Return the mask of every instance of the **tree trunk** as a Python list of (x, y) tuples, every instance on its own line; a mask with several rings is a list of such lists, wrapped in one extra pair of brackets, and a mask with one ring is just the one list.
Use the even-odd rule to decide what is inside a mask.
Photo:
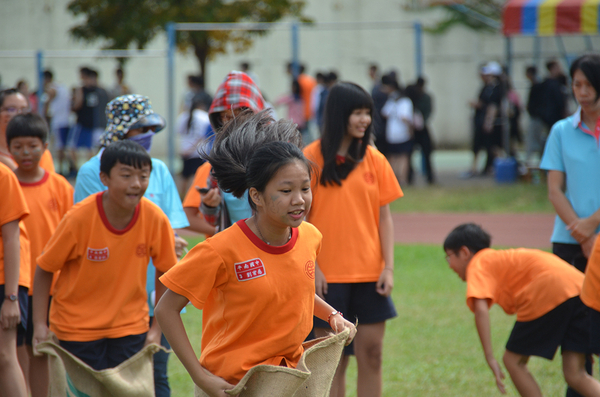
[(206, 68), (206, 61), (208, 54), (208, 43), (206, 39), (194, 43), (194, 52), (197, 59), (199, 65), (200, 73), (203, 77), (205, 82), (207, 81)]

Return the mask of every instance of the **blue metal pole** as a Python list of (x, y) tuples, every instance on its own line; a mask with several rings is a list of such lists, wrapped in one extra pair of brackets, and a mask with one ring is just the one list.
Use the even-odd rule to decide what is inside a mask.
[(167, 163), (169, 170), (173, 177), (175, 176), (174, 162), (175, 160), (175, 132), (174, 128), (175, 112), (174, 76), (174, 65), (176, 33), (175, 23), (169, 22), (166, 27), (168, 44), (167, 55), (167, 90), (168, 112), (167, 128), (168, 136), (168, 161)]
[(291, 25), (292, 50), (292, 73), (295, 79), (300, 73), (299, 49), (299, 26), (297, 22), (293, 22)]
[(42, 50), (38, 50), (36, 54), (36, 61), (37, 74), (38, 86), (37, 91), (38, 103), (38, 107), (37, 112), (44, 117), (46, 116), (42, 114), (43, 110), (43, 104), (42, 99), (44, 92), (44, 87), (43, 64), (43, 54)]
[(423, 63), (422, 40), (422, 24), (419, 22), (415, 22), (413, 26), (414, 27), (415, 41), (415, 53), (416, 71), (417, 77), (422, 76), (423, 74)]

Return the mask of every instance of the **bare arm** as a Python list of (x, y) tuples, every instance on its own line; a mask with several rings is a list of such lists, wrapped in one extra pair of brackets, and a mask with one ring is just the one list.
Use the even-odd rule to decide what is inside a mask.
[[(144, 346), (149, 345), (153, 343), (159, 345), (161, 344), (161, 339), (162, 331), (159, 323), (155, 318), (147, 334)], [(166, 289), (165, 287), (159, 279), (164, 273), (156, 269), (155, 272), (155, 302), (159, 302), (164, 293)]]
[(158, 303), (155, 309), (155, 318), (162, 325), (162, 330), (170, 344), (173, 350), (190, 375), (195, 384), (212, 397), (229, 397), (224, 391), (232, 389), (234, 385), (230, 384), (223, 379), (214, 375), (200, 365), (186, 332), (179, 313), (188, 302), (187, 298), (167, 289), (162, 298)]
[(497, 361), (494, 356), (491, 340), (491, 330), (489, 316), (489, 309), (487, 299), (474, 299), (474, 310), (476, 327), (479, 336), (486, 360), (495, 377), (497, 386), (500, 392), (504, 394), (506, 393), (504, 383), (503, 384), (504, 375)]
[(73, 111), (78, 111), (83, 105), (83, 99), (84, 101), (83, 94), (83, 87), (79, 87), (75, 89), (73, 93), (72, 108)]
[(33, 294), (33, 321), (34, 331), (32, 344), (34, 348), (37, 344), (46, 340), (47, 339), (49, 330), (47, 325), (48, 315), (48, 307), (51, 284), (52, 284), (53, 274), (42, 269), (37, 265), (34, 278), (34, 288), (35, 294)]
[(379, 238), (380, 237), (382, 255), (385, 263), (385, 266), (380, 275), (376, 287), (379, 294), (386, 297), (390, 295), (394, 286), (394, 231), (393, 222), (389, 205), (380, 207)]
[(350, 329), (350, 336), (346, 344), (350, 344), (354, 337), (356, 333), (356, 326), (347, 320), (339, 313), (334, 316), (329, 316), (336, 310), (317, 295), (315, 293), (314, 310), (314, 315), (324, 321), (328, 322), (332, 328), (333, 332), (339, 333), (343, 331), (347, 328)]
[(600, 208), (589, 217), (585, 218), (579, 218), (565, 194), (565, 173), (551, 169), (548, 173), (548, 192), (549, 200), (552, 204), (557, 214), (561, 219), (566, 224), (572, 235), (583, 247), (587, 241), (594, 235), (595, 231), (600, 223)]
[(200, 213), (199, 209), (196, 207), (183, 207), (184, 211), (190, 224), (190, 226), (186, 228), (198, 233), (207, 234), (215, 234), (215, 226), (210, 225)]
[[(19, 220), (15, 220), (1, 225), (1, 233), (4, 251), (4, 261), (5, 295), (18, 295), (18, 286), (20, 266), (20, 238)], [(5, 298), (0, 308), (0, 323), (3, 329), (15, 328), (20, 321), (20, 309), (18, 301), (11, 301)]]
[(490, 104), (487, 108), (484, 120), (483, 128), (486, 133), (490, 133), (492, 130), (494, 121), (498, 112), (498, 106), (494, 104)]

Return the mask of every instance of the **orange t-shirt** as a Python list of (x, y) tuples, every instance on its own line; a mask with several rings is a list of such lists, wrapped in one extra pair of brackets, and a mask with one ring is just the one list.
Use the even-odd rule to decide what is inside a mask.
[(532, 321), (547, 313), (567, 300), (580, 295), (584, 275), (577, 269), (553, 254), (540, 250), (520, 248), (496, 251), (488, 248), (477, 252), (468, 264), (466, 272), (467, 294), (467, 304), (472, 311), (474, 310), (474, 299), (487, 299), (490, 307), (496, 302), (508, 315), (517, 313), (517, 321)]
[[(313, 173), (313, 201), (308, 217), (309, 222), (315, 225), (323, 234), (323, 248), (316, 260), (328, 283), (353, 283), (377, 281), (385, 265), (379, 235), (380, 207), (386, 205), (404, 195), (386, 158), (373, 147), (368, 146), (364, 158), (340, 185), (324, 186), (318, 182), (319, 175)], [(320, 139), (307, 146), (304, 150), (306, 157), (318, 165), (320, 171), (323, 167)]]
[(162, 283), (173, 291), (189, 299), (195, 307), (203, 310), (203, 326), (200, 363), (212, 373), (232, 383), (237, 383), (251, 367), (261, 364), (296, 366), (303, 352), (302, 344), (312, 328), (315, 295), (314, 274), (314, 263), (321, 244), (321, 235), (317, 229), (305, 222), (293, 230), (292, 237), (286, 245), (278, 247), (268, 245), (256, 237), (243, 220), (196, 246), (174, 267), (161, 278)]
[[(25, 219), (29, 213), (29, 210), (24, 196), (16, 176), (12, 170), (2, 163), (0, 163), (0, 191), (4, 192), (5, 197), (0, 207), (0, 226), (13, 221)], [(26, 287), (30, 287), (30, 268), (29, 264), (30, 252), (30, 248), (29, 241), (26, 229), (22, 221), (19, 222), (20, 232), (20, 249), (19, 280), (18, 285)], [(0, 232), (0, 285), (5, 285), (4, 260), (4, 247), (2, 237)]]
[(50, 328), (60, 340), (73, 341), (89, 341), (107, 338), (116, 338), (148, 332), (149, 320), (146, 287), (146, 273), (150, 257), (158, 271), (167, 272), (176, 262), (173, 233), (168, 219), (161, 209), (146, 198), (142, 198), (129, 225), (123, 230), (114, 229), (107, 219), (102, 204), (103, 191), (90, 196), (74, 206), (64, 217), (37, 260), (38, 265), (44, 270), (50, 272), (60, 271), (55, 287), (50, 312)]
[(597, 311), (600, 311), (600, 240), (596, 238), (592, 252), (588, 260), (585, 272), (585, 277), (581, 294), (581, 299), (585, 305)]
[(20, 182), (21, 187), (31, 214), (23, 221), (28, 231), (30, 242), (30, 253), (31, 285), (29, 289), (29, 295), (33, 294), (33, 283), (36, 265), (36, 259), (42, 252), (44, 247), (56, 229), (61, 219), (73, 205), (73, 196), (74, 190), (72, 186), (65, 178), (58, 174), (46, 171), (43, 177), (40, 181), (33, 183)]
[[(46, 149), (40, 159), (39, 166), (40, 166), (47, 171), (51, 172), (55, 172), (55, 168), (54, 166), (53, 159), (49, 150)], [(18, 165), (14, 160), (15, 159), (11, 156), (0, 153), (0, 154), (11, 162), (13, 170), (14, 169), (16, 169)]]
[(306, 120), (312, 119), (312, 110), (311, 108), (312, 92), (314, 88), (317, 84), (316, 79), (309, 75), (305, 74), (300, 74), (297, 79), (300, 87), (300, 91), (302, 99), (304, 102), (304, 111)]
[[(196, 186), (202, 188), (207, 187), (207, 179), (209, 175), (212, 168), (209, 162), (206, 162), (196, 169), (194, 179), (183, 201), (182, 206), (187, 207), (199, 208), (201, 202), (201, 198), (200, 193), (196, 190)], [(197, 215), (202, 217), (202, 214)]]

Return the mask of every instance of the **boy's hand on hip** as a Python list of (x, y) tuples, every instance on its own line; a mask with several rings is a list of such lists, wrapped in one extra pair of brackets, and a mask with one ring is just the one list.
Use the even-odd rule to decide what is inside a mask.
[(16, 328), (19, 323), (21, 322), (20, 317), (20, 309), (18, 301), (10, 301), (9, 299), (5, 299), (2, 304), (0, 311), (0, 323), (3, 329), (7, 329)]

